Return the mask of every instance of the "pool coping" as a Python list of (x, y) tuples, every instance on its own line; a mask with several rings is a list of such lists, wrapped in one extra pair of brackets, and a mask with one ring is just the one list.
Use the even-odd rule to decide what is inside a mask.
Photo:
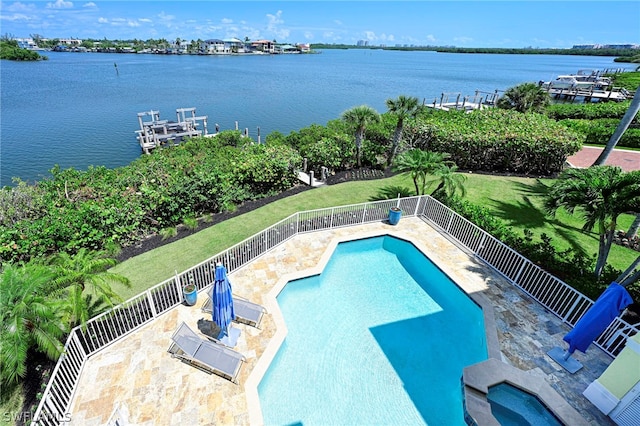
[[(390, 232), (390, 230), (376, 230), (360, 233), (356, 236), (337, 236), (331, 240), (318, 262), (315, 266), (293, 273), (282, 275), (274, 286), (264, 297), (265, 306), (272, 316), (276, 327), (276, 331), (246, 381), (244, 385), (250, 423), (252, 425), (265, 425), (258, 392), (258, 386), (279, 350), (288, 332), (285, 321), (277, 301), (277, 297), (289, 281), (300, 279), (321, 274), (332, 256), (338, 244), (346, 242), (378, 237), (389, 236), (409, 242), (426, 257), (446, 276), (482, 309), (488, 360), (501, 360), (501, 354), (492, 302), (484, 295), (476, 290), (470, 292), (465, 288), (464, 283), (459, 283), (448, 274), (427, 254), (430, 250), (418, 241), (402, 232)], [(483, 414), (485, 410), (481, 410), (477, 414)], [(469, 411), (465, 405), (465, 411)]]

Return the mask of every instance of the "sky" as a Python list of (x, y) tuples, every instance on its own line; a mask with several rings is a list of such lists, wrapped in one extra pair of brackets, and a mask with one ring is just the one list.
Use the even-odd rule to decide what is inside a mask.
[(191, 40), (216, 38), (265, 39), (291, 43), (323, 43), (354, 44), (365, 39), (371, 45), (399, 45), (518, 48), (526, 47), (553, 48), (568, 48), (578, 44), (640, 44), (640, 1), (484, 1), (383, 1), (183, 1), (65, 0), (37, 1), (0, 1), (0, 34), (24, 38), (36, 33), (44, 38), (143, 39)]

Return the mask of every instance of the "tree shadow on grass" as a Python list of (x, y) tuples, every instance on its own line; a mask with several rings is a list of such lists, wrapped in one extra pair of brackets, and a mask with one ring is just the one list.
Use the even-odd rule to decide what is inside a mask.
[(543, 228), (546, 225), (551, 226), (558, 237), (566, 242), (573, 250), (586, 253), (581, 242), (576, 237), (576, 233), (581, 233), (597, 240), (598, 236), (591, 232), (585, 232), (581, 228), (569, 225), (556, 218), (547, 214), (543, 206), (534, 204), (531, 198), (545, 198), (549, 187), (537, 179), (531, 183), (519, 182), (515, 183), (517, 191), (523, 195), (520, 199), (516, 198), (509, 200), (503, 200), (491, 199), (493, 206), (494, 214), (499, 218), (505, 221), (511, 226), (532, 230)]

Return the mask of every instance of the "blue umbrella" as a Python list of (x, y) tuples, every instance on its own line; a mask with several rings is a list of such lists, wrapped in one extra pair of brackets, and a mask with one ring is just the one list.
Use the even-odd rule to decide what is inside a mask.
[(580, 320), (576, 324), (574, 328), (564, 336), (563, 340), (569, 344), (568, 354), (571, 354), (577, 349), (584, 353), (595, 338), (599, 336), (620, 313), (624, 309), (633, 302), (631, 297), (625, 288), (616, 282), (612, 282)]
[(227, 272), (225, 267), (221, 263), (217, 263), (215, 271), (215, 277), (214, 286), (212, 294), (212, 320), (220, 327), (221, 331), (220, 338), (228, 335), (228, 327), (235, 318), (231, 285), (227, 277)]

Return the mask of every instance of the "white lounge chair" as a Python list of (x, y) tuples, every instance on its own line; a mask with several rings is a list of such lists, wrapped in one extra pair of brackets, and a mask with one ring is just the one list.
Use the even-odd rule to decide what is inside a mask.
[[(266, 309), (262, 306), (237, 296), (233, 296), (234, 309), (236, 316), (235, 321), (253, 326), (259, 328), (261, 322), (264, 314), (266, 313)], [(207, 292), (208, 296), (202, 307), (203, 312), (211, 314), (212, 312), (212, 298), (213, 286)]]
[(233, 383), (237, 383), (237, 378), (242, 364), (247, 359), (241, 354), (220, 344), (214, 343), (201, 338), (186, 324), (183, 321), (172, 336), (172, 343), (168, 351), (174, 357), (178, 358), (187, 363), (208, 373), (214, 373), (228, 379)]

